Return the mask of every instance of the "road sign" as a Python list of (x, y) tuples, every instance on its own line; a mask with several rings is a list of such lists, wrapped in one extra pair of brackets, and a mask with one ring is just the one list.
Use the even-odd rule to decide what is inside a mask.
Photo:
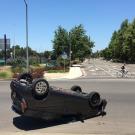
[(65, 52), (61, 55), (63, 59), (67, 59), (67, 54)]
[[(5, 39), (0, 39), (0, 48), (1, 50), (5, 50)], [(10, 39), (6, 39), (6, 49), (10, 49)]]

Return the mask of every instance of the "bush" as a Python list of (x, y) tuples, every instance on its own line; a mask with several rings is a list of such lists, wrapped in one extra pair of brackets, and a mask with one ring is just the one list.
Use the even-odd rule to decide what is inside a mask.
[(35, 67), (37, 68), (32, 68), (31, 71), (33, 79), (34, 78), (43, 78), (44, 76), (44, 74), (45, 68), (41, 67)]
[(26, 62), (24, 58), (20, 57), (19, 57), (15, 59), (9, 59), (7, 62), (7, 64), (12, 66), (15, 67), (25, 67), (26, 66)]
[(0, 72), (0, 78), (6, 78), (8, 75), (6, 72)]
[(40, 63), (40, 59), (39, 58), (35, 56), (36, 57), (32, 56), (34, 57), (29, 57), (29, 64), (31, 65), (38, 66)]
[(52, 70), (64, 70), (64, 67), (58, 66), (54, 66), (56, 67), (47, 67), (46, 66), (45, 71)]
[[(33, 79), (38, 78), (43, 78), (44, 74), (45, 68), (41, 67), (31, 67), (30, 72), (32, 75)], [(27, 71), (25, 71), (25, 68), (20, 67), (15, 67), (17, 68), (12, 68), (13, 76), (13, 78), (16, 78), (21, 74)]]
[(58, 57), (57, 60), (57, 64), (63, 67), (65, 62), (65, 67), (68, 67), (69, 65), (69, 60), (67, 59), (64, 60), (62, 57)]
[(65, 70), (64, 72), (64, 68), (63, 70), (48, 70), (48, 73), (64, 73), (69, 71), (69, 69), (65, 69)]
[(17, 78), (19, 74), (23, 73), (24, 71), (25, 73), (25, 68), (23, 67), (13, 67), (11, 68), (13, 75), (12, 77), (15, 78)]

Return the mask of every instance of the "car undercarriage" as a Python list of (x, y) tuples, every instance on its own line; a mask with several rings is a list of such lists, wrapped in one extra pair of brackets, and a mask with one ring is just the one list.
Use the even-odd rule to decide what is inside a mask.
[(77, 119), (84, 120), (90, 117), (93, 117), (101, 115), (103, 116), (106, 115), (105, 109), (107, 102), (106, 100), (101, 98), (99, 93), (94, 91), (89, 93), (87, 93), (83, 92), (80, 86), (74, 86), (70, 89), (69, 90), (63, 89), (58, 87), (50, 86), (47, 80), (41, 78), (33, 79), (32, 78), (31, 74), (27, 73), (24, 73), (21, 75), (16, 79), (11, 81), (10, 88), (11, 86), (11, 91), (12, 107), (13, 111), (23, 116), (27, 116), (35, 118), (39, 118), (49, 120), (55, 119), (68, 116), (71, 116)]

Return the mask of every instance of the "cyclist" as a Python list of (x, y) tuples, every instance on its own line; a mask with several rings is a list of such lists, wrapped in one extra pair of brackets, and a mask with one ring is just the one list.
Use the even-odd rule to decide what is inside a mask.
[(127, 74), (128, 70), (127, 72), (125, 66), (127, 64), (125, 64), (121, 67), (122, 77), (123, 77)]

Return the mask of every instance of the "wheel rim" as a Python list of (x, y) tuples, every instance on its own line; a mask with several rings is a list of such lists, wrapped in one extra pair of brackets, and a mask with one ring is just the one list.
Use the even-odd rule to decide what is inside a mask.
[(97, 94), (94, 94), (91, 98), (91, 104), (94, 106), (98, 106), (100, 102), (100, 95), (96, 93)]
[(82, 91), (79, 89), (77, 89), (76, 92), (80, 93)]
[(91, 100), (93, 104), (95, 104), (99, 103), (99, 96), (95, 94), (92, 98)]
[(46, 93), (47, 91), (47, 84), (45, 82), (41, 81), (42, 82), (39, 82), (36, 84), (35, 91), (39, 94), (41, 95)]

